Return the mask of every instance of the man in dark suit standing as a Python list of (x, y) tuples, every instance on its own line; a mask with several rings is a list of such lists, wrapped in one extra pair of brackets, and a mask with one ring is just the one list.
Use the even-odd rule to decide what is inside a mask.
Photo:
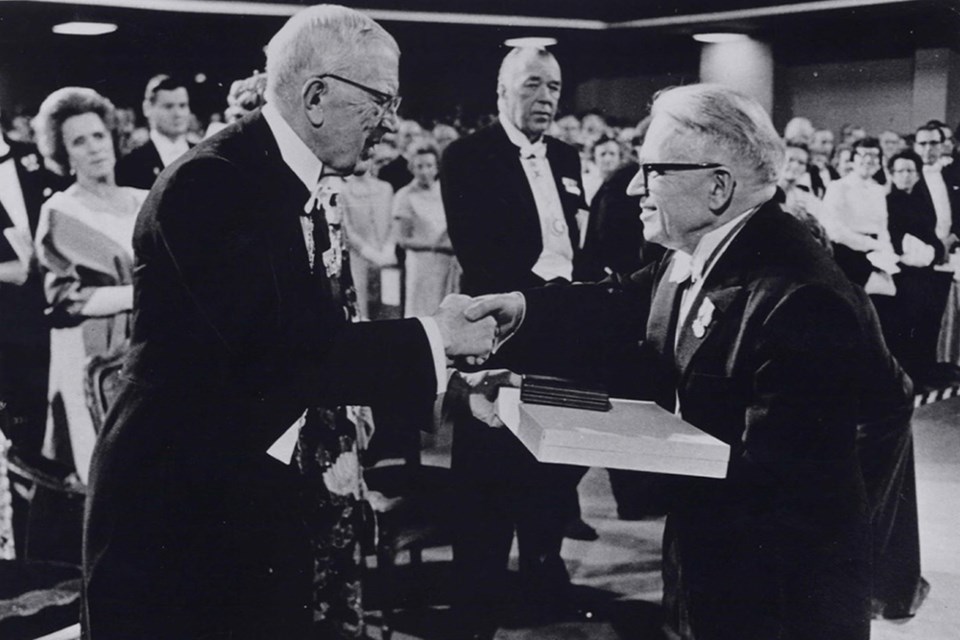
[(916, 130), (914, 140), (914, 150), (923, 162), (922, 176), (915, 188), (920, 196), (936, 213), (936, 234), (948, 255), (954, 249), (960, 236), (960, 184), (951, 170), (944, 168), (941, 162), (941, 147), (944, 141), (944, 131), (935, 124), (929, 123)]
[(732, 447), (727, 477), (722, 480), (690, 479), (676, 487), (667, 521), (667, 542), (674, 545), (678, 560), (677, 608), (686, 636), (700, 640), (756, 638), (869, 638), (869, 550), (865, 491), (854, 448), (861, 401), (886, 350), (878, 347), (875, 323), (863, 309), (864, 300), (804, 227), (772, 201), (784, 147), (762, 106), (744, 95), (718, 85), (694, 85), (663, 91), (653, 103), (651, 126), (640, 153), (640, 170), (629, 191), (640, 196), (645, 238), (671, 248), (662, 261), (622, 281), (552, 290), (548, 288), (488, 298), (467, 311), (468, 317), (497, 314), (502, 338), (521, 327), (503, 348), (549, 353), (561, 348), (587, 361), (632, 350), (648, 371), (638, 378), (659, 403)]
[(285, 436), (305, 422), (304, 428), (350, 419), (347, 405), (413, 406), (432, 401), (445, 382), (445, 356), (482, 355), (492, 346), (494, 323), (468, 323), (463, 319), (464, 296), (448, 298), (432, 318), (350, 323), (349, 273), (334, 195), (337, 183), (396, 120), (399, 50), (393, 38), (368, 16), (342, 6), (321, 5), (297, 13), (271, 40), (267, 50), (267, 105), (190, 151), (163, 174), (141, 211), (134, 237), (136, 256), (132, 344), (120, 394), (107, 418), (93, 456), (84, 534), (85, 626), (89, 638), (213, 638), (302, 639), (310, 634), (313, 561), (299, 494), (310, 491), (290, 461), (292, 451)]
[[(561, 90), (561, 70), (554, 56), (542, 48), (513, 48), (503, 60), (497, 81), (498, 122), (449, 145), (441, 164), (440, 182), (451, 242), (463, 270), (462, 291), (470, 295), (489, 294), (548, 284), (569, 283), (576, 279), (581, 245), (576, 213), (585, 208), (578, 152), (572, 147), (544, 134), (554, 119)], [(570, 519), (579, 522), (576, 486), (583, 471), (562, 466), (542, 467), (508, 433), (491, 430), (469, 417), (455, 424), (452, 466), (462, 500), (454, 546), (454, 556), (462, 589), (461, 600), (471, 614), (466, 626), (474, 626), (479, 635), (490, 634), (503, 617), (503, 606), (519, 602), (507, 591), (507, 562), (514, 530), (518, 536), (521, 587), (526, 596), (517, 607), (528, 612), (539, 604), (548, 609), (563, 608), (569, 581), (560, 553), (564, 526)]]
[(188, 90), (185, 82), (164, 74), (153, 76), (147, 85), (142, 109), (149, 126), (149, 140), (122, 158), (117, 165), (117, 182), (121, 185), (147, 189), (151, 188), (160, 172), (192, 147), (187, 138), (191, 115)]
[[(7, 436), (17, 448), (20, 455), (30, 458), (39, 456), (44, 436), (47, 401), (49, 354), (49, 328), (44, 315), (46, 304), (41, 277), (36, 267), (32, 246), (38, 222), (41, 204), (52, 194), (58, 181), (54, 175), (45, 169), (41, 157), (34, 146), (0, 136), (0, 229), (4, 234), (0, 239), (0, 398), (9, 419)], [(24, 529), (27, 515), (26, 504), (14, 493), (15, 538), (19, 553), (23, 553)]]

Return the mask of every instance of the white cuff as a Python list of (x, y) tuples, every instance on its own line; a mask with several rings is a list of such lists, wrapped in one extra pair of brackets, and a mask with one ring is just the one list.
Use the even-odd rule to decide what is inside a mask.
[(441, 394), (446, 390), (448, 378), (447, 371), (447, 361), (441, 332), (435, 320), (429, 316), (424, 318), (416, 318), (421, 322), (429, 342), (434, 363), (437, 385), (437, 394)]

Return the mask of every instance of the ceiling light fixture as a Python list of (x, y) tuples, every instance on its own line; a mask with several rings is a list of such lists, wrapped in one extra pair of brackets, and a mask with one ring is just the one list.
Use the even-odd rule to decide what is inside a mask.
[(557, 43), (557, 39), (550, 37), (518, 37), (516, 38), (511, 38), (504, 41), (504, 44), (509, 47), (522, 48), (544, 48), (558, 44)]
[(88, 22), (75, 21), (58, 24), (51, 27), (54, 33), (65, 35), (72, 35), (91, 36), (102, 35), (114, 32), (118, 29), (117, 25), (112, 23)]
[(692, 36), (694, 40), (704, 43), (710, 43), (714, 44), (735, 42), (748, 40), (750, 38), (747, 35), (739, 33), (719, 32), (713, 32), (711, 33), (699, 33)]

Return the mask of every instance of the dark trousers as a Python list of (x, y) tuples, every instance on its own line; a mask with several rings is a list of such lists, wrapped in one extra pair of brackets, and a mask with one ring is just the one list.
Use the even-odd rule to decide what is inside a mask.
[[(550, 608), (564, 605), (570, 578), (560, 555), (564, 523), (570, 518), (577, 485), (585, 469), (570, 466), (538, 463), (509, 430), (492, 428), (471, 418), (461, 417), (455, 425), (452, 458), (452, 468), (459, 504), (454, 530), (454, 558), (458, 579), (458, 601), (466, 615), (474, 614), (480, 623), (493, 620), (516, 605), (527, 608)], [(514, 531), (518, 540), (520, 598), (512, 591), (507, 567)]]
[(906, 371), (918, 382), (922, 382), (936, 361), (936, 352), (942, 318), (951, 286), (951, 274), (937, 272), (930, 269), (920, 269), (904, 268), (902, 272), (893, 277), (898, 290), (895, 297), (873, 297), (881, 322), (885, 339), (891, 351)]
[[(0, 400), (5, 418), (3, 425), (4, 433), (18, 450), (18, 454), (28, 460), (32, 460), (40, 456), (45, 431), (49, 369), (49, 339), (30, 342), (10, 342), (0, 344)], [(19, 486), (14, 478), (13, 497), (13, 525), (16, 550), (19, 557), (26, 557), (26, 533), (29, 514), (29, 503), (22, 496), (23, 490), (29, 491), (31, 487)]]

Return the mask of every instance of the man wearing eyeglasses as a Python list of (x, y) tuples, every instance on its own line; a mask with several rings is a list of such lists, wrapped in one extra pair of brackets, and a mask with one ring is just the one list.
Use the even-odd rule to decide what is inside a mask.
[[(321, 4), (298, 13), (272, 38), (267, 49), (267, 104), (194, 148), (161, 175), (140, 215), (134, 241), (137, 256), (132, 344), (119, 394), (104, 424), (93, 458), (85, 524), (85, 628), (91, 640), (130, 638), (236, 638), (268, 640), (341, 637), (330, 616), (357, 610), (355, 557), (357, 500), (362, 493), (355, 442), (361, 440), (364, 413), (356, 405), (386, 405), (396, 410), (428, 408), (445, 384), (446, 357), (484, 355), (492, 348), (495, 323), (469, 323), (463, 318), (464, 296), (448, 298), (432, 318), (357, 323), (336, 195), (338, 185), (382, 133), (395, 127), (399, 50), (393, 38), (369, 17), (348, 8)], [(329, 507), (318, 514), (309, 507), (322, 492)], [(334, 506), (353, 505), (350, 513)]]
[(921, 181), (915, 187), (919, 196), (936, 211), (936, 233), (947, 254), (954, 250), (960, 235), (960, 186), (951, 169), (945, 169), (941, 161), (941, 150), (944, 139), (944, 131), (935, 123), (929, 123), (917, 129), (914, 140), (914, 150), (923, 162)]
[(573, 360), (605, 369), (608, 386), (623, 386), (628, 379), (636, 390), (731, 446), (731, 459), (725, 480), (679, 478), (667, 496), (670, 504), (665, 544), (680, 568), (666, 592), (677, 595), (672, 621), (685, 638), (704, 640), (756, 638), (808, 638), (865, 639), (869, 636), (866, 500), (854, 447), (861, 394), (877, 392), (873, 381), (897, 367), (883, 346), (867, 304), (806, 228), (772, 201), (785, 148), (760, 104), (733, 90), (715, 85), (693, 85), (664, 91), (654, 100), (651, 125), (639, 155), (641, 169), (627, 191), (639, 195), (645, 238), (670, 248), (663, 261), (628, 277), (561, 290), (546, 288), (486, 298), (466, 311), (471, 318), (493, 313), (498, 319), (504, 352), (563, 351)]
[[(556, 114), (562, 86), (561, 68), (554, 56), (545, 49), (528, 47), (512, 49), (502, 61), (497, 83), (498, 122), (448, 146), (441, 164), (440, 183), (452, 246), (463, 270), (462, 291), (470, 295), (497, 293), (547, 284), (561, 285), (579, 279), (581, 252), (577, 212), (586, 210), (578, 152), (572, 147), (545, 134)], [(492, 635), (495, 625), (506, 622), (508, 607), (525, 614), (529, 622), (555, 618), (566, 613), (569, 581), (560, 550), (567, 521), (579, 525), (581, 538), (597, 535), (580, 520), (576, 486), (584, 471), (558, 465), (538, 466), (510, 433), (490, 429), (468, 418), (456, 423), (451, 465), (462, 498), (453, 553), (461, 582), (461, 602), (469, 609), (462, 617), (468, 625), (477, 620), (477, 636)], [(514, 531), (518, 539), (521, 598), (508, 592), (508, 557)]]

